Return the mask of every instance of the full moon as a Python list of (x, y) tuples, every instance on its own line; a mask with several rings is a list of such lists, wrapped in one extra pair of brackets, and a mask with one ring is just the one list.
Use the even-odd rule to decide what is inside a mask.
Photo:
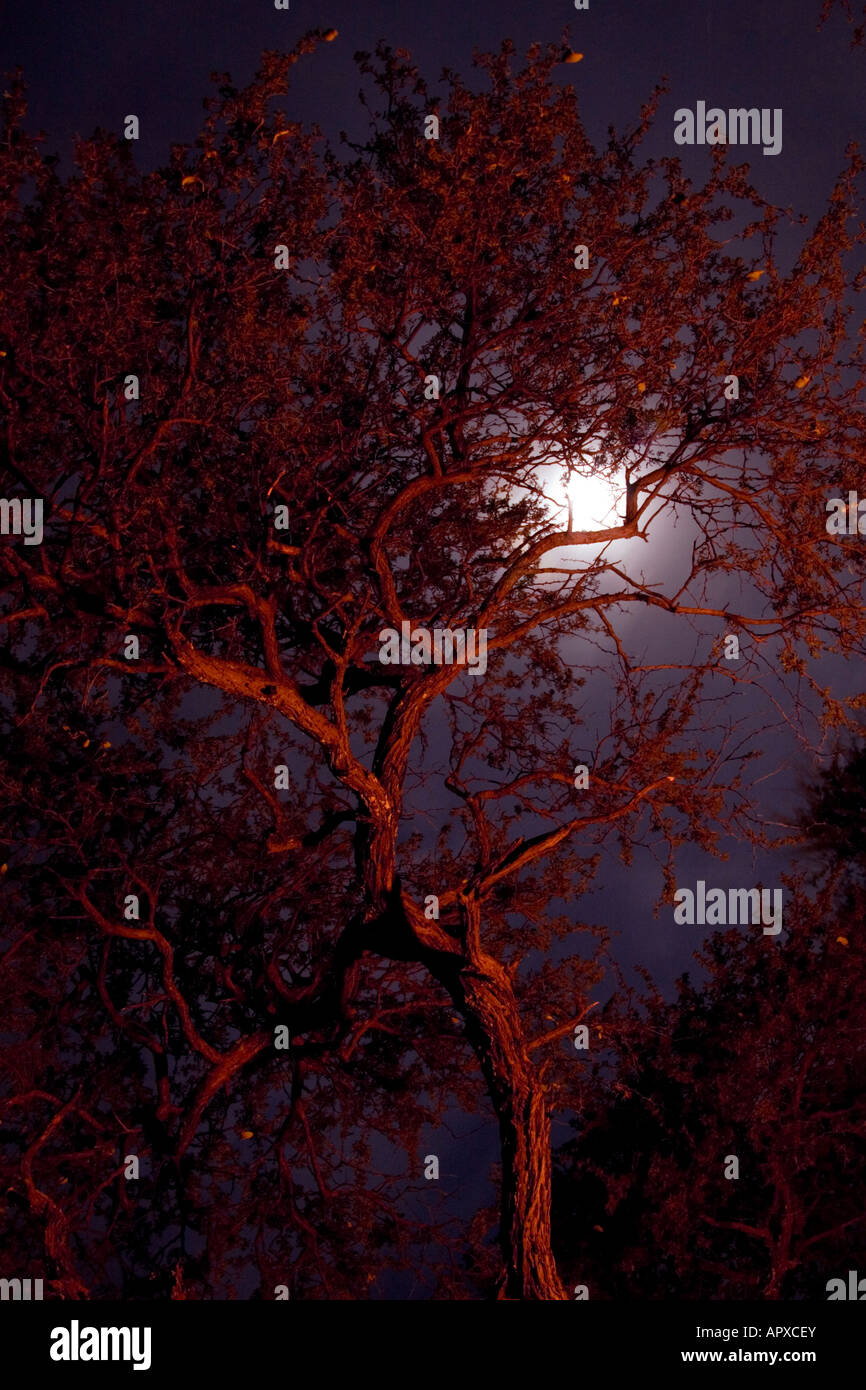
[(603, 528), (617, 524), (620, 519), (617, 512), (618, 492), (614, 483), (606, 477), (595, 475), (585, 476), (573, 473), (565, 488), (565, 508), (570, 501), (572, 514), (572, 525), (577, 529)]
[(559, 467), (546, 469), (543, 484), (545, 504), (552, 521), (564, 528), (568, 525), (568, 515), (570, 507), (572, 528), (576, 530), (601, 530), (619, 524), (622, 520), (618, 508), (624, 489), (617, 477), (611, 478), (598, 471), (593, 471), (591, 462), (587, 461), (565, 474)]

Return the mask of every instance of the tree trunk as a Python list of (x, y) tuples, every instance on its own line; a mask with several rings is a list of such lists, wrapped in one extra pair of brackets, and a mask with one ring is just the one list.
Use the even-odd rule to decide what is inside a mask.
[(565, 1299), (567, 1295), (558, 1274), (552, 1252), (550, 1227), (551, 1181), (550, 1121), (543, 1089), (528, 1051), (509, 975), (494, 958), (481, 951), (478, 941), (478, 901), (469, 901), (468, 957), (448, 958), (439, 976), (465, 1018), (467, 1037), (478, 1058), (499, 1123), (502, 1165), (500, 1238), (505, 1272), (499, 1297), (507, 1299)]

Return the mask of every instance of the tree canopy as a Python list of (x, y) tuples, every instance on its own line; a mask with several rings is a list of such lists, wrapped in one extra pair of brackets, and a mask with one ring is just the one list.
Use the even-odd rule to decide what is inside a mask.
[[(566, 1298), (550, 1236), (550, 1111), (569, 1106), (581, 1061), (568, 1042), (597, 1002), (600, 934), (583, 930), (579, 902), (609, 844), (628, 866), (635, 845), (650, 848), (670, 892), (677, 848), (742, 834), (760, 848), (772, 835), (752, 799), (762, 719), (771, 706), (839, 728), (857, 709), (826, 682), (822, 658), (863, 655), (863, 545), (826, 533), (826, 496), (846, 496), (862, 477), (864, 340), (856, 330), (859, 155), (853, 149), (822, 218), (802, 233), (793, 265), (777, 248), (782, 214), (719, 147), (701, 186), (675, 160), (645, 154), (660, 93), (600, 149), (586, 136), (574, 91), (556, 80), (557, 48), (479, 56), (474, 86), (452, 73), (433, 91), (401, 50), (359, 55), (370, 134), (335, 150), (288, 115), (292, 65), (313, 59), (320, 31), (287, 54), (268, 53), (249, 87), (218, 74), (199, 139), (148, 173), (119, 131), (80, 141), (68, 175), (27, 130), (21, 79), (4, 96), (0, 192), (5, 271), (0, 310), (0, 459), (6, 496), (46, 499), (42, 544), (6, 537), (0, 555), (4, 1018), (3, 1174), (22, 1251), (44, 1247), (46, 1273), (58, 1294), (244, 1296), (254, 1266), (259, 1296), (352, 1297), (420, 1265), (440, 1297)], [(435, 1203), (423, 1167), (450, 1115), (492, 1108), (500, 1133), (498, 1248), (491, 1214)], [(485, 632), (487, 665), (380, 660), (383, 631)], [(621, 500), (611, 525), (580, 514), (584, 477), (606, 478)], [(663, 660), (645, 660), (647, 634), (669, 643)], [(724, 661), (725, 635), (743, 647), (739, 668)], [(137, 1184), (123, 1177), (129, 1152), (143, 1161)]]

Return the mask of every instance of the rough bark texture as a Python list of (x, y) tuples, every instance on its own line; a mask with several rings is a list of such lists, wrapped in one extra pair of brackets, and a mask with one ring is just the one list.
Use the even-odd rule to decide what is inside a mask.
[(528, 1052), (525, 1035), (508, 972), (493, 957), (481, 950), (479, 942), (480, 904), (476, 896), (461, 900), (467, 958), (448, 957), (437, 974), (465, 1018), (467, 1038), (478, 1058), (498, 1121), (501, 1145), (501, 1212), (500, 1233), (504, 1270), (500, 1299), (563, 1299), (567, 1297), (552, 1255), (550, 1222), (551, 1182), (550, 1120), (542, 1083)]

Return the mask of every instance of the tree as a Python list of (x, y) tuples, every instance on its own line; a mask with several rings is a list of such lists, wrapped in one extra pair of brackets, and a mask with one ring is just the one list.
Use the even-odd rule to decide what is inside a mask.
[[(3, 466), (19, 497), (47, 499), (44, 543), (4, 545), (3, 664), (7, 878), (15, 925), (6, 957), (20, 1035), (7, 1106), (23, 1123), (8, 1160), (23, 1219), (45, 1229), (60, 1290), (111, 1284), (112, 1215), (102, 1199), (113, 1168), (92, 1137), (117, 1153), (129, 1125), (154, 1147), (166, 1185), (149, 1208), (163, 1239), (130, 1229), (128, 1249), (177, 1251), (176, 1290), (195, 1258), (200, 1292), (220, 1287), (268, 1188), (274, 1224), (254, 1236), (260, 1268), (293, 1262), (305, 1296), (352, 1296), (375, 1241), (346, 1237), (342, 1198), (376, 1221), (393, 1203), (362, 1143), (343, 1167), (358, 1131), (382, 1122), (380, 1087), (395, 1088), (387, 1134), (419, 1176), (419, 1129), (485, 1089), (501, 1132), (500, 1266), (490, 1266), (480, 1218), (462, 1271), (443, 1254), (440, 1290), (539, 1300), (566, 1297), (550, 1240), (550, 1110), (567, 1102), (578, 1063), (568, 1041), (595, 1005), (594, 936), (564, 946), (604, 844), (651, 846), (671, 888), (674, 850), (689, 839), (712, 851), (721, 832), (766, 839), (747, 792), (760, 724), (759, 689), (838, 724), (848, 712), (816, 676), (819, 656), (863, 650), (862, 550), (825, 532), (825, 494), (856, 485), (864, 350), (848, 330), (856, 279), (856, 152), (787, 274), (774, 251), (779, 215), (717, 147), (705, 185), (694, 187), (675, 160), (643, 157), (658, 92), (632, 129), (596, 151), (583, 130), (573, 89), (556, 84), (557, 49), (535, 47), (516, 71), (512, 45), (476, 60), (486, 85), (476, 92), (450, 72), (437, 98), (402, 51), (362, 55), (371, 134), (339, 156), (273, 106), (316, 33), (287, 55), (268, 54), (249, 88), (220, 77), (200, 138), (154, 174), (136, 170), (129, 142), (104, 131), (81, 143), (69, 178), (24, 130), (21, 81), (6, 99), (0, 183), (7, 278), (0, 309)], [(474, 662), (380, 660), (404, 624), (478, 638)], [(258, 1181), (227, 1131), (252, 1097), (269, 1145)], [(621, 488), (616, 524), (590, 526), (575, 488), (588, 476)], [(57, 1023), (47, 1046), (26, 1003), (37, 989), (50, 996)], [(73, 1200), (60, 1205), (57, 1169), (68, 1146), (81, 1155)], [(672, 633), (675, 659), (642, 660), (643, 634)], [(671, 522), (688, 525), (677, 575), (670, 566)], [(378, 1241), (416, 1248), (391, 1212)], [(744, 644), (744, 674), (724, 662), (722, 635)], [(227, 1204), (209, 1163), (245, 1187)], [(307, 1175), (298, 1191), (285, 1144)], [(326, 1255), (313, 1229), (327, 1210)], [(185, 1230), (211, 1252), (193, 1257)]]
[[(609, 1051), (583, 1096), (577, 1136), (560, 1157), (562, 1221), (555, 1224), (562, 1247), (590, 1244), (593, 1275), (609, 1297), (824, 1299), (829, 1282), (857, 1266), (863, 1239), (862, 1185), (866, 1158), (866, 1052), (861, 1002), (866, 981), (865, 901), (862, 877), (850, 878), (845, 830), (858, 814), (862, 842), (864, 765), (862, 746), (842, 768), (830, 768), (819, 780), (812, 804), (841, 811), (839, 844), (831, 850), (823, 823), (804, 815), (805, 841), (822, 855), (816, 875), (791, 881), (783, 951), (767, 940), (733, 930), (715, 933), (696, 956), (702, 977), (682, 976), (672, 1003), (652, 989), (640, 1000), (619, 997), (602, 1019)], [(725, 1177), (725, 1157), (739, 1158), (739, 1178)]]

